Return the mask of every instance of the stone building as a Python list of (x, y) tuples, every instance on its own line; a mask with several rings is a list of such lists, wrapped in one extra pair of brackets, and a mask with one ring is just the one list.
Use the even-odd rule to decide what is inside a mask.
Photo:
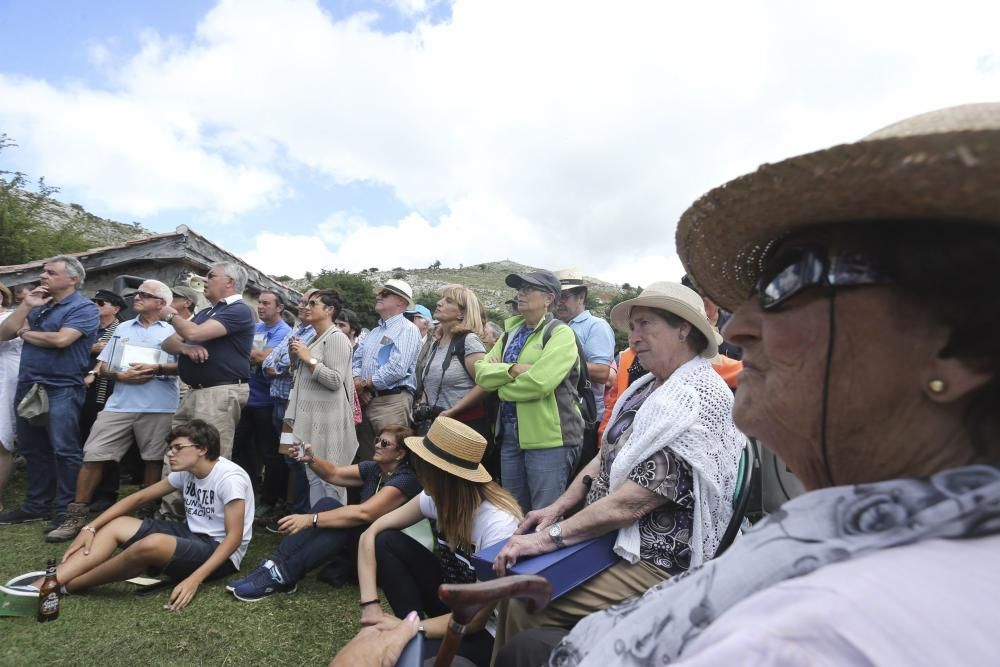
[[(94, 248), (83, 252), (70, 254), (81, 262), (87, 273), (83, 292), (90, 296), (100, 289), (108, 289), (127, 297), (144, 279), (156, 279), (170, 286), (188, 285), (200, 290), (203, 285), (202, 278), (213, 264), (224, 261), (238, 262), (247, 270), (249, 278), (243, 298), (253, 305), (262, 290), (272, 290), (282, 295), (287, 303), (296, 303), (300, 295), (297, 291), (278, 282), (184, 225), (180, 225), (172, 232), (129, 241), (118, 245)], [(20, 285), (37, 283), (42, 269), (42, 260), (19, 265), (0, 266), (0, 280), (10, 288)]]

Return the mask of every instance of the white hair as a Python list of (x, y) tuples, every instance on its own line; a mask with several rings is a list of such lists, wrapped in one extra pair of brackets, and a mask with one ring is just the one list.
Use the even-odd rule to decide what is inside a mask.
[(237, 294), (243, 294), (248, 280), (248, 274), (245, 268), (238, 263), (225, 261), (214, 264), (213, 268), (219, 268), (223, 274), (230, 278), (234, 281), (234, 289)]
[(163, 283), (157, 280), (152, 279), (148, 279), (143, 281), (142, 285), (145, 285), (149, 287), (146, 291), (163, 300), (168, 304), (173, 300), (173, 294), (171, 289)]
[(86, 272), (79, 260), (74, 257), (63, 255), (59, 255), (50, 258), (43, 261), (43, 265), (58, 262), (63, 262), (67, 276), (78, 278), (77, 289), (82, 288), (86, 277)]

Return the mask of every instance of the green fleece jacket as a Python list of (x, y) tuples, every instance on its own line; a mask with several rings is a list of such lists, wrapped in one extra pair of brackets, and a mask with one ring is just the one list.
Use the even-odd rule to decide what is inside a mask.
[[(524, 318), (518, 315), (505, 321), (506, 336), (501, 338), (483, 359), (475, 363), (476, 383), (486, 391), (496, 391), (501, 400), (515, 403), (519, 442), (521, 449), (540, 449), (564, 446), (581, 446), (584, 426), (576, 393), (576, 386), (579, 358), (575, 332), (565, 324), (554, 325), (549, 341), (543, 347), (542, 342), (544, 329), (554, 316), (547, 313), (527, 339), (518, 357), (517, 363), (530, 365), (530, 369), (513, 379), (508, 371), (513, 364), (502, 362), (504, 340), (511, 341), (515, 332), (523, 326)], [(568, 375), (570, 382), (564, 382)]]

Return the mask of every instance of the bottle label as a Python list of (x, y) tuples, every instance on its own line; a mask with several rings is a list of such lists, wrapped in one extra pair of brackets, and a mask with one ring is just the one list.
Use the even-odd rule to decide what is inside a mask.
[(42, 614), (49, 614), (57, 612), (59, 608), (59, 595), (55, 592), (50, 592), (42, 602), (40, 610)]

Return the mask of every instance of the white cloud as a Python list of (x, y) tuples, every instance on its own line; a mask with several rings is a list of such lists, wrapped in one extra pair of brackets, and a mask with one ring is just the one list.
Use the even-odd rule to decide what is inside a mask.
[[(204, 17), (190, 43), (146, 33), (143, 50), (115, 70), (111, 92), (0, 76), (0, 124), (32, 157), (31, 171), (89, 194), (104, 210), (138, 216), (184, 208), (224, 217), (279, 204), (295, 187), (288, 174), (301, 171), (338, 183), (372, 182), (388, 186), (413, 212), (390, 226), (373, 226), (366, 210), (336, 213), (304, 235), (297, 230), (257, 236), (257, 263), (279, 262), (295, 275), (324, 265), (348, 267), (473, 263), (505, 257), (552, 268), (575, 264), (590, 274), (646, 284), (679, 268), (673, 253), (674, 221), (701, 192), (761, 163), (855, 138), (899, 118), (940, 106), (1000, 97), (1000, 69), (994, 40), (1000, 5), (966, 0), (943, 5), (911, 2), (618, 3), (457, 0), (448, 21), (431, 25), (424, 0), (381, 0), (418, 19), (413, 33), (381, 34), (371, 11), (337, 22), (311, 0), (224, 0)], [(425, 219), (418, 210), (445, 210), (440, 219)]]

